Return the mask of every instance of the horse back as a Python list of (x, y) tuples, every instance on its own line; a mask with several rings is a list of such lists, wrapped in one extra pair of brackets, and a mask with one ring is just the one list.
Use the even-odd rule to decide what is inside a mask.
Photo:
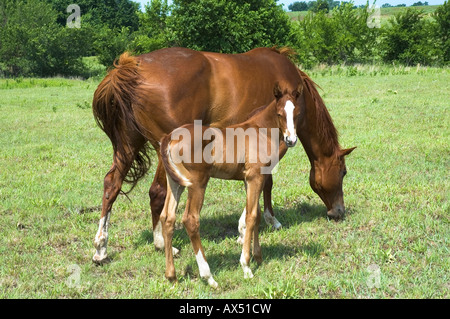
[(184, 48), (168, 48), (155, 51), (138, 57), (143, 80), (140, 87), (143, 92), (139, 106), (135, 113), (141, 127), (147, 128), (148, 134), (154, 135), (151, 140), (160, 140), (164, 135), (185, 124), (191, 123), (195, 120), (202, 120), (203, 124), (222, 127), (245, 121), (253, 110), (272, 101), (273, 97), (272, 91), (275, 82), (289, 82), (295, 88), (301, 80), (296, 67), (287, 57), (271, 49), (265, 48), (260, 48), (241, 54), (225, 54), (196, 51)]

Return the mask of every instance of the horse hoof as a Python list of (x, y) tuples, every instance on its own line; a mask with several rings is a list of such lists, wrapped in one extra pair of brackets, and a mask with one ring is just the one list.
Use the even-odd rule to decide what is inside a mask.
[(179, 252), (180, 254), (180, 250), (176, 248), (172, 247), (173, 258), (174, 257), (178, 257), (180, 256)]
[(244, 240), (242, 236), (239, 236), (237, 239), (237, 243), (243, 245), (244, 244)]
[(274, 230), (278, 230), (282, 228), (282, 224), (277, 220), (275, 218), (275, 223), (273, 224), (273, 228)]
[(244, 269), (244, 279), (250, 279), (254, 277), (252, 272), (250, 268), (246, 267), (248, 268)]
[(174, 275), (168, 276), (166, 275), (167, 280), (172, 283), (176, 283), (178, 282), (177, 279), (176, 275)]
[(93, 256), (92, 260), (94, 264), (101, 265), (108, 263), (110, 261), (106, 253), (102, 255), (97, 253)]
[(208, 282), (209, 286), (215, 289), (218, 288), (218, 284), (211, 276), (209, 279), (208, 277)]

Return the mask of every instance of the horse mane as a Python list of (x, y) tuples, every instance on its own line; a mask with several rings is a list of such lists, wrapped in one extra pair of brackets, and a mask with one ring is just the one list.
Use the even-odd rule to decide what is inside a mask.
[(304, 84), (304, 87), (311, 97), (313, 101), (315, 106), (316, 120), (316, 126), (317, 132), (321, 139), (321, 141), (326, 148), (330, 154), (337, 154), (337, 151), (340, 150), (340, 145), (338, 141), (338, 133), (331, 117), (328, 111), (322, 98), (317, 90), (318, 85), (305, 73), (299, 69), (298, 70), (299, 74)]
[(291, 48), (286, 46), (282, 47), (273, 46), (273, 47), (269, 48), (273, 51), (279, 54), (288, 58), (288, 59), (292, 61), (297, 55), (296, 51), (295, 50)]

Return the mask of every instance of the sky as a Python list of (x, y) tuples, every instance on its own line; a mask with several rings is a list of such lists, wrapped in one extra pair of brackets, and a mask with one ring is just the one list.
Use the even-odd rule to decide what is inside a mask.
[[(382, 4), (387, 3), (388, 3), (394, 6), (398, 4), (405, 4), (408, 6), (412, 5), (414, 3), (419, 1), (423, 2), (428, 1), (429, 6), (430, 5), (438, 5), (443, 4), (445, 0), (377, 0), (376, 5), (381, 7)], [(288, 11), (288, 6), (293, 3), (297, 1), (303, 1), (307, 2), (311, 0), (278, 0), (278, 4), (284, 4), (283, 8), (287, 11)], [(132, 0), (141, 4), (141, 9), (145, 8), (144, 7), (144, 4), (148, 4), (149, 0)], [(354, 0), (355, 5), (361, 5), (366, 4), (366, 0)], [(369, 0), (369, 4), (372, 5), (373, 0)], [(168, 0), (169, 4), (171, 4), (172, 0)]]

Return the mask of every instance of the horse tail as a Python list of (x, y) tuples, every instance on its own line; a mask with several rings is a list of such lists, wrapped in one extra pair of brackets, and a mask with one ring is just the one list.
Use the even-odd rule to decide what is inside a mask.
[(180, 167), (176, 165), (173, 161), (171, 154), (171, 133), (162, 138), (160, 146), (160, 151), (161, 159), (163, 163), (166, 173), (178, 184), (184, 186), (190, 186), (191, 184), (187, 176), (187, 170)]
[(149, 147), (145, 140), (134, 114), (133, 107), (139, 106), (139, 86), (142, 81), (140, 73), (139, 62), (137, 58), (125, 51), (114, 64), (114, 69), (110, 70), (108, 74), (99, 85), (94, 94), (93, 103), (93, 113), (96, 121), (100, 128), (104, 131), (111, 141), (114, 151), (114, 157), (124, 163), (128, 170), (127, 172), (122, 172), (125, 176), (124, 181), (133, 185), (128, 193), (134, 188), (139, 180), (147, 174), (151, 164), (149, 153)]

